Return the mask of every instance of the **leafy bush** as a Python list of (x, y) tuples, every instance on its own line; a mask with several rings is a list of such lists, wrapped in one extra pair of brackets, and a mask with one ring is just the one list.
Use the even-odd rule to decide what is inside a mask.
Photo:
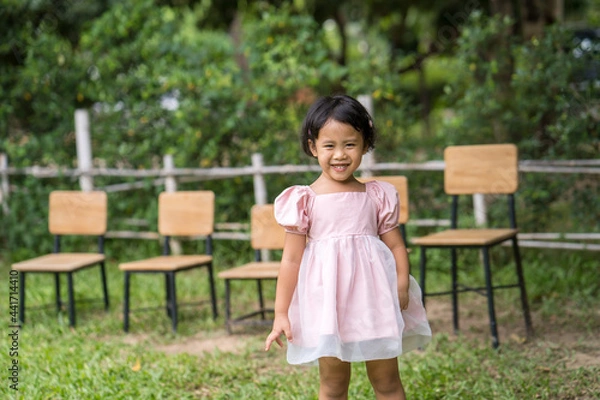
[[(286, 3), (278, 8), (259, 1), (245, 8), (236, 26), (238, 33), (198, 28), (208, 17), (201, 3), (191, 10), (157, 4), (151, 0), (114, 4), (79, 26), (76, 37), (68, 39), (52, 28), (31, 32), (24, 28), (12, 38), (28, 44), (21, 66), (10, 68), (3, 64), (2, 85), (16, 101), (0, 103), (0, 125), (10, 134), (2, 139), (2, 150), (8, 154), (10, 165), (20, 167), (35, 165), (77, 167), (73, 115), (77, 107), (91, 110), (92, 145), (95, 167), (160, 168), (164, 154), (172, 154), (177, 167), (249, 166), (252, 153), (261, 152), (267, 165), (312, 163), (298, 148), (298, 129), (308, 107), (316, 96), (342, 90), (352, 95), (371, 94), (374, 101), (374, 115), (379, 134), (375, 157), (378, 161), (415, 162), (441, 158), (444, 146), (457, 143), (513, 141), (519, 145), (522, 158), (552, 158), (593, 157), (598, 150), (597, 95), (589, 87), (573, 85), (573, 73), (583, 61), (572, 56), (572, 44), (564, 31), (553, 27), (545, 36), (526, 43), (515, 42), (505, 34), (509, 21), (475, 15), (458, 42), (457, 57), (432, 58), (423, 65), (434, 73), (436, 88), (454, 71), (454, 77), (446, 86), (446, 95), (438, 101), (449, 109), (432, 111), (431, 124), (437, 134), (424, 136), (417, 87), (410, 76), (394, 73), (403, 62), (410, 63), (411, 57), (393, 63), (377, 30), (353, 26), (348, 36), (352, 45), (347, 66), (337, 65), (328, 32), (309, 15)], [(14, 250), (17, 259), (38, 250), (35, 246), (47, 235), (45, 224), (48, 193), (54, 189), (77, 188), (76, 178), (37, 179), (12, 175), (11, 213), (4, 217), (0, 233), (4, 246)], [(179, 190), (213, 189), (217, 195), (217, 222), (248, 221), (248, 210), (254, 201), (251, 177), (205, 182), (179, 182)], [(109, 194), (110, 229), (135, 229), (122, 224), (124, 218), (146, 219), (149, 231), (155, 228), (157, 194), (164, 189), (145, 179), (141, 190)], [(531, 216), (554, 201), (557, 206), (572, 199), (585, 203), (598, 187), (588, 180), (582, 193), (580, 177), (562, 178), (564, 190), (526, 175), (523, 195), (537, 205)], [(440, 174), (409, 172), (413, 215), (422, 218), (444, 218), (447, 211)], [(269, 201), (287, 185), (313, 180), (316, 174), (268, 175)], [(116, 183), (136, 181), (132, 178), (96, 177), (95, 184), (100, 189)], [(533, 216), (524, 226), (538, 230), (553, 224)], [(585, 208), (576, 209), (576, 220), (586, 221)], [(369, 46), (357, 48), (360, 40), (368, 40)]]
[(525, 43), (519, 42), (509, 34), (512, 22), (508, 18), (494, 17), (489, 18), (475, 12), (458, 41), (456, 77), (453, 84), (447, 86), (448, 104), (452, 104), (453, 117), (448, 119), (442, 131), (452, 143), (487, 142), (512, 142), (518, 144), (523, 158), (594, 158), (600, 149), (600, 122), (597, 115), (600, 104), (598, 94), (593, 92), (591, 85), (578, 85), (575, 79), (575, 73), (586, 61), (586, 57), (574, 57), (574, 43), (571, 34), (559, 26), (550, 26), (541, 38), (534, 37)]

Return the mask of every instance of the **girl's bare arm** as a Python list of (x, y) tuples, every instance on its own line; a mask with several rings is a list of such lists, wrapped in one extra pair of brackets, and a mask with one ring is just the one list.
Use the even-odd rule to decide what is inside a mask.
[(289, 342), (293, 340), (288, 317), (288, 311), (291, 300), (297, 284), (298, 272), (306, 244), (306, 236), (300, 234), (286, 233), (284, 246), (280, 268), (277, 281), (275, 307), (275, 313), (272, 331), (268, 336), (265, 343), (265, 350), (269, 350), (274, 340), (281, 348), (283, 344), (280, 337), (283, 332)]
[(398, 229), (393, 229), (381, 235), (381, 240), (389, 247), (393, 254), (396, 262), (398, 293), (401, 309), (405, 310), (408, 306), (409, 271), (409, 263), (407, 250), (401, 235)]

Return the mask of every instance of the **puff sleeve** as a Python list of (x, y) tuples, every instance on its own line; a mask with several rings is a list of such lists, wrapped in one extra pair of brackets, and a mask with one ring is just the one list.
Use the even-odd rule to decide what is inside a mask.
[(378, 227), (378, 234), (381, 235), (393, 229), (397, 228), (399, 216), (399, 205), (398, 194), (394, 186), (389, 183), (380, 181), (374, 181), (369, 185), (371, 194), (378, 206), (378, 210), (377, 215), (378, 219), (377, 223)]
[(305, 186), (293, 186), (284, 190), (274, 201), (274, 211), (275, 217), (278, 223), (283, 226), (286, 232), (300, 234), (307, 234), (309, 226), (308, 209), (310, 194), (309, 188)]

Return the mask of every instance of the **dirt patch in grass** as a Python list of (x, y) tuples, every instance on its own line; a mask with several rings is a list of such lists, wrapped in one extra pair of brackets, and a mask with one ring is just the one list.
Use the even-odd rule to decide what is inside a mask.
[(236, 353), (242, 352), (246, 348), (248, 341), (253, 337), (248, 335), (228, 335), (225, 330), (214, 332), (209, 336), (202, 334), (196, 335), (181, 342), (163, 345), (159, 345), (157, 349), (168, 354), (177, 354), (184, 353), (201, 356), (205, 353), (210, 353), (216, 350), (221, 352)]
[(169, 343), (158, 343), (153, 338), (146, 334), (129, 334), (123, 338), (123, 342), (132, 345), (143, 343), (152, 345), (155, 349), (170, 354), (179, 354), (184, 353), (199, 356), (216, 351), (234, 353), (241, 353), (250, 341), (256, 341), (256, 336), (249, 334), (240, 334), (230, 335), (224, 330), (218, 330), (209, 332), (202, 332), (190, 337), (182, 338)]
[[(600, 313), (593, 319), (588, 309), (584, 314), (572, 306), (564, 305), (564, 313), (544, 317), (541, 312), (531, 312), (534, 333), (532, 337), (527, 338), (524, 319), (518, 300), (509, 301), (496, 301), (497, 326), (500, 344), (510, 341), (521, 345), (528, 351), (563, 350), (568, 356), (563, 360), (567, 368), (576, 369), (580, 367), (600, 367), (600, 337), (597, 333), (600, 329)], [(459, 300), (459, 324), (460, 334), (477, 342), (491, 342), (491, 338), (487, 308), (486, 298), (473, 293), (473, 297), (465, 296)], [(452, 305), (448, 298), (427, 300), (427, 310), (431, 326), (434, 333), (447, 333), (450, 338), (455, 337), (452, 319)]]
[[(590, 312), (580, 313), (576, 308), (564, 306), (565, 310), (573, 311), (544, 317), (540, 311), (532, 313), (534, 335), (527, 339), (524, 321), (518, 300), (505, 300), (501, 298), (496, 300), (497, 325), (500, 343), (511, 342), (523, 346), (524, 350), (530, 352), (554, 350), (562, 350), (565, 354), (564, 363), (567, 368), (574, 369), (581, 367), (600, 367), (600, 337), (593, 333), (600, 331), (600, 314), (595, 318), (590, 318)], [(240, 354), (250, 346), (258, 349), (262, 347), (262, 342), (268, 333), (268, 329), (250, 329), (246, 332), (229, 335), (224, 329), (210, 332), (202, 332), (173, 343), (157, 344), (155, 348), (168, 354), (186, 353), (200, 356), (207, 352), (219, 351)], [(474, 294), (463, 294), (459, 301), (459, 321), (460, 335), (473, 340), (476, 345), (491, 345), (489, 322), (485, 297)], [(453, 341), (455, 337), (452, 320), (452, 307), (448, 297), (427, 299), (427, 310), (433, 334), (445, 333)], [(149, 339), (141, 335), (129, 335), (126, 340), (132, 344)]]

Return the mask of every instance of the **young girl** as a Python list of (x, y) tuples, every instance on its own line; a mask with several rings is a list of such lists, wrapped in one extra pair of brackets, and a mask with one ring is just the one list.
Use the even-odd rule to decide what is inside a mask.
[(346, 95), (320, 98), (310, 109), (303, 123), (301, 135), (303, 150), (318, 161), (323, 173), (309, 186), (293, 186), (283, 191), (275, 200), (275, 218), (287, 231), (277, 286), (273, 327), (265, 342), (265, 351), (275, 342), (282, 347), (281, 334), (288, 340), (287, 358), (290, 364), (318, 364), (320, 375), (319, 399), (347, 398), (351, 369), (350, 362), (366, 361), (367, 374), (378, 399), (405, 399), (404, 390), (399, 376), (397, 356), (430, 342), (431, 333), (422, 302), (420, 289), (409, 271), (407, 252), (397, 225), (399, 208), (397, 192), (391, 184), (375, 181), (362, 184), (353, 176), (366, 152), (374, 147), (375, 129), (370, 115), (358, 101)]

